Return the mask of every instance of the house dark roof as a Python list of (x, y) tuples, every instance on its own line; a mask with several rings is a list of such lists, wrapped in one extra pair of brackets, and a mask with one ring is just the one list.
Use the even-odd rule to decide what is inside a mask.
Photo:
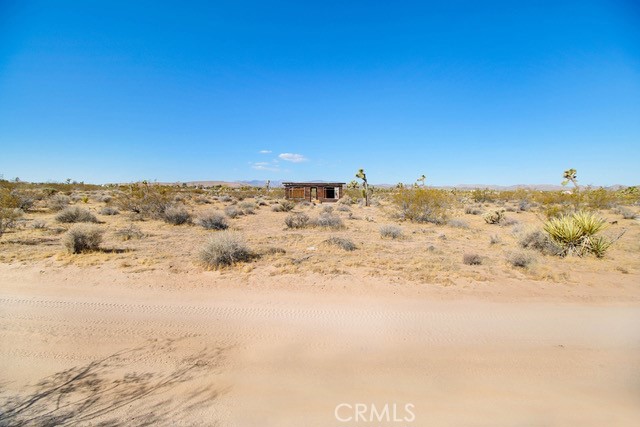
[(343, 182), (283, 182), (282, 185), (286, 187), (339, 187), (347, 184)]

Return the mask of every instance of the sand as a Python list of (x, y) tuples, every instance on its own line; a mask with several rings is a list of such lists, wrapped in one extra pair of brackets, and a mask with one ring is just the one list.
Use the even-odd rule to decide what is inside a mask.
[[(432, 295), (408, 298), (391, 293), (330, 295), (278, 289), (247, 289), (219, 284), (215, 288), (174, 291), (60, 280), (33, 269), (2, 266), (0, 285), (0, 383), (2, 387), (3, 425), (40, 425), (98, 425), (343, 426), (472, 426), (639, 425), (640, 413), (640, 305), (617, 302), (573, 303), (552, 298), (547, 301), (509, 301), (480, 297), (449, 300)], [(363, 409), (356, 422), (356, 403)]]

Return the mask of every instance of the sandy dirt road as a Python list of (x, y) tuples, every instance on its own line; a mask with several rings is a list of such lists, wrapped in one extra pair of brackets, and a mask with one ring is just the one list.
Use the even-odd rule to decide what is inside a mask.
[(640, 307), (621, 304), (604, 306), (535, 302), (500, 303), (468, 300), (458, 302), (400, 298), (328, 297), (285, 292), (201, 291), (180, 293), (129, 293), (124, 289), (89, 288), (77, 293), (42, 287), (0, 288), (0, 379), (2, 411), (0, 425), (88, 425), (353, 426), (640, 426)]

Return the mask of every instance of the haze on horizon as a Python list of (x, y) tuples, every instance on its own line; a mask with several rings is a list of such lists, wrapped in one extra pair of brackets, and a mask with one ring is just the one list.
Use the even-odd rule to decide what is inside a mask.
[(300, 2), (284, 1), (269, 5), (253, 1), (175, 2), (82, 2), (8, 1), (0, 3), (0, 175), (31, 181), (73, 180), (97, 183), (154, 180), (165, 182), (205, 180), (351, 180), (358, 167), (364, 167), (372, 183), (413, 182), (424, 173), (429, 185), (481, 184), (485, 185), (560, 184), (563, 169), (577, 168), (580, 182), (586, 185), (640, 184), (640, 7), (632, 1), (589, 0), (542, 4), (501, 1), (478, 2)]

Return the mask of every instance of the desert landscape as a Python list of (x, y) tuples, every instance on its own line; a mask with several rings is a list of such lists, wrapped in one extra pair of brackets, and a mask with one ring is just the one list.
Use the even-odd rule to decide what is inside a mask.
[[(634, 188), (569, 191), (436, 189), (421, 185), (369, 189), (369, 207), (360, 187), (351, 185), (337, 204), (284, 200), (282, 188), (169, 185), (142, 183), (102, 187), (80, 184), (33, 184), (2, 181), (3, 233), (0, 244), (1, 425), (239, 425), (281, 426), (376, 425), (635, 425), (640, 419), (640, 324), (638, 192)], [(549, 223), (571, 219), (578, 213), (591, 215), (603, 240), (609, 243), (601, 253), (553, 240)]]

